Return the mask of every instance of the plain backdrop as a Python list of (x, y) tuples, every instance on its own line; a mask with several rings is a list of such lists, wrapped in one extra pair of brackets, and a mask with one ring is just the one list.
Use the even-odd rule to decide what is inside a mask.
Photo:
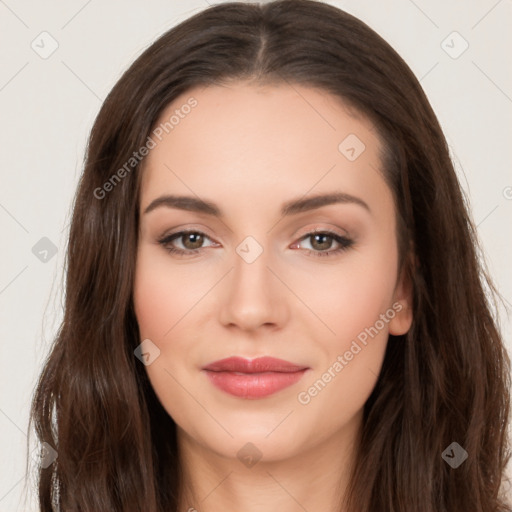
[[(88, 134), (103, 100), (123, 72), (144, 49), (169, 28), (209, 5), (205, 0), (157, 0), (149, 1), (80, 0), (33, 2), (22, 0), (0, 0), (0, 105), (1, 113), (0, 222), (2, 243), (0, 257), (0, 455), (0, 512), (36, 511), (33, 487), (25, 472), (28, 413), (34, 385), (62, 316), (62, 273), (71, 202), (80, 173)], [(511, 153), (512, 75), (507, 55), (512, 47), (512, 4), (510, 0), (429, 0), (341, 0), (328, 2), (357, 16), (383, 36), (403, 57), (419, 79), (439, 119), (451, 149), (461, 184), (468, 197), (489, 268), (506, 302), (512, 298), (511, 239), (512, 199)], [(511, 323), (502, 307), (502, 329), (510, 349)]]

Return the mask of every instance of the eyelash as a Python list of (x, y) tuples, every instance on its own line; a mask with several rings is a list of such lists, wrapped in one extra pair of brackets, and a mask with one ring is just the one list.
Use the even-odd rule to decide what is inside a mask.
[[(337, 249), (326, 251), (318, 251), (306, 249), (308, 255), (311, 255), (315, 257), (331, 257), (349, 249), (353, 244), (353, 240), (328, 230), (320, 230), (310, 232), (301, 237), (297, 243), (302, 241), (315, 235), (326, 235), (338, 243), (341, 246)], [(173, 240), (178, 239), (188, 234), (197, 234), (202, 235), (207, 238), (209, 238), (205, 233), (195, 230), (186, 230), (162, 237), (158, 242), (160, 244), (170, 253), (179, 257), (185, 257), (194, 255), (201, 251), (201, 248), (186, 250), (178, 249), (169, 245)]]

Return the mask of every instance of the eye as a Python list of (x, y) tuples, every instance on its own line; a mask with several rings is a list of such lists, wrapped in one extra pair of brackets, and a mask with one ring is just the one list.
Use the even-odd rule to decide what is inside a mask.
[[(310, 240), (311, 249), (305, 248), (308, 255), (318, 256), (323, 257), (336, 255), (350, 248), (353, 244), (353, 240), (345, 236), (329, 231), (316, 231), (305, 234), (299, 241), (292, 245), (292, 249), (302, 248), (300, 241)], [(203, 246), (205, 240), (211, 240), (207, 235), (199, 231), (190, 230), (177, 232), (163, 237), (157, 241), (161, 245), (170, 253), (180, 257), (184, 257), (194, 255), (198, 253), (206, 247), (219, 246), (214, 242), (207, 246)], [(329, 250), (334, 243), (339, 245), (336, 249)], [(177, 241), (181, 242), (181, 247), (176, 247)]]
[[(307, 234), (300, 239), (301, 241), (310, 240), (310, 245), (311, 249), (306, 248), (308, 255), (318, 256), (320, 257), (333, 256), (349, 249), (354, 244), (353, 240), (345, 236), (329, 231), (315, 231)], [(337, 249), (329, 250), (332, 246), (333, 242), (339, 245)], [(300, 241), (293, 244), (292, 248), (300, 248)]]
[[(210, 238), (205, 234), (199, 231), (188, 230), (190, 231), (182, 231), (165, 236), (157, 241), (169, 252), (181, 256), (186, 256), (196, 254), (203, 248), (203, 244), (206, 239), (210, 240)], [(181, 241), (182, 248), (178, 248), (173, 245), (177, 241)], [(215, 246), (213, 242), (212, 246)]]

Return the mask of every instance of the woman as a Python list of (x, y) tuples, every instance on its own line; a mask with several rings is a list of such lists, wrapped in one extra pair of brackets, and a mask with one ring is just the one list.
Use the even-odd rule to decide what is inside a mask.
[(437, 120), (413, 73), (391, 47), (362, 22), (336, 8), (308, 0), (282, 0), (261, 5), (226, 2), (203, 11), (164, 34), (140, 56), (112, 89), (93, 126), (84, 170), (76, 196), (68, 250), (65, 316), (34, 395), (31, 417), (39, 439), (54, 448), (59, 456), (39, 472), (40, 509), (137, 511), (211, 510), (456, 511), (510, 511), (499, 490), (508, 456), (509, 361), (483, 288), (491, 283), (479, 264), (477, 239)]

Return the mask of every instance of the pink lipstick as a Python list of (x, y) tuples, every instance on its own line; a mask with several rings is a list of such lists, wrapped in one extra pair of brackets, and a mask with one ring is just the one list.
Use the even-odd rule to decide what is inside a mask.
[(239, 357), (231, 357), (213, 362), (203, 368), (211, 383), (218, 388), (234, 396), (249, 399), (258, 399), (268, 396), (294, 384), (300, 380), (308, 367), (300, 366), (281, 359), (266, 356), (250, 360)]

